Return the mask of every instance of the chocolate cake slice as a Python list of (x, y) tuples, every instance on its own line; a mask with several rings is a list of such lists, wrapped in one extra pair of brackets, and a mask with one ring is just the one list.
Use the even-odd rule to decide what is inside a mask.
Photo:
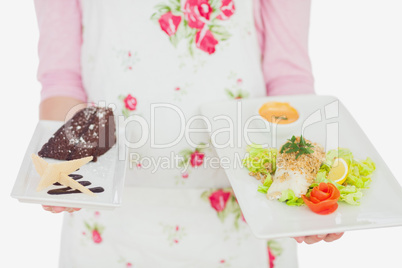
[(38, 153), (39, 156), (62, 160), (70, 160), (77, 159), (89, 156), (93, 156), (93, 161), (96, 161), (98, 156), (102, 155), (108, 151), (116, 142), (115, 125), (113, 111), (109, 108), (91, 106), (78, 111), (73, 117), (57, 130), (54, 134)]

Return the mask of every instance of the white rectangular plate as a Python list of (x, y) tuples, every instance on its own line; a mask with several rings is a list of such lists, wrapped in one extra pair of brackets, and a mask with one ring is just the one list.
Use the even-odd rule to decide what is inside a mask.
[[(97, 158), (97, 162), (91, 162), (83, 166), (77, 171), (72, 174), (81, 174), (84, 177), (79, 181), (91, 181), (90, 187), (103, 187), (105, 192), (99, 193), (94, 197), (81, 193), (72, 194), (54, 195), (47, 194), (48, 190), (60, 188), (65, 186), (51, 186), (39, 192), (35, 191), (41, 178), (35, 169), (31, 159), (31, 154), (37, 154), (40, 149), (63, 123), (56, 121), (44, 121), (38, 122), (32, 138), (26, 152), (19, 172), (12, 191), (11, 196), (22, 202), (35, 203), (46, 205), (100, 209), (112, 209), (121, 205), (122, 199), (122, 193), (124, 184), (126, 165), (126, 161), (119, 160), (117, 143), (107, 152), (103, 155)], [(49, 163), (61, 162), (59, 160), (44, 158)], [(115, 133), (118, 139), (121, 131)]]
[[(235, 193), (246, 220), (256, 237), (269, 239), (273, 238), (302, 236), (325, 233), (331, 233), (352, 230), (395, 226), (402, 225), (402, 192), (400, 186), (385, 163), (362, 130), (341, 102), (336, 97), (310, 95), (267, 97), (256, 99), (249, 99), (205, 104), (200, 111), (212, 124), (212, 134), (218, 130), (227, 129), (230, 125), (226, 118), (230, 118), (233, 122), (234, 134), (232, 138), (234, 146), (224, 146), (220, 148), (215, 144), (216, 151), (220, 159), (231, 163), (225, 169), (226, 173)], [(262, 183), (249, 175), (247, 169), (241, 166), (239, 160), (245, 157), (247, 143), (268, 144), (272, 147), (278, 148), (292, 136), (302, 135), (314, 142), (318, 142), (327, 150), (339, 147), (348, 148), (352, 151), (356, 159), (365, 159), (369, 157), (376, 163), (376, 170), (373, 174), (370, 188), (363, 190), (364, 195), (359, 206), (354, 206), (341, 203), (336, 211), (332, 214), (323, 216), (313, 213), (307, 206), (297, 207), (291, 207), (277, 201), (269, 201), (264, 194), (257, 192), (258, 185)], [(275, 140), (275, 131), (261, 120), (250, 121), (250, 128), (258, 128), (262, 127), (271, 131), (267, 133), (248, 133), (248, 142), (243, 134), (244, 126), (249, 118), (258, 114), (258, 110), (261, 105), (269, 101), (288, 102), (299, 111), (300, 119), (291, 126), (278, 127)], [(230, 138), (229, 131), (222, 131), (214, 136), (217, 144), (225, 144)], [(302, 132), (303, 124), (306, 126)], [(219, 118), (215, 116), (224, 116)]]

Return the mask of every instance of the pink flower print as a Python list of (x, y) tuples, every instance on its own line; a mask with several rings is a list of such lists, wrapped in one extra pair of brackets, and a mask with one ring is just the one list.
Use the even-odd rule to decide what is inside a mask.
[(246, 221), (243, 213), (241, 211), (241, 217), (242, 221), (246, 223)]
[(132, 55), (130, 51), (128, 51), (128, 57), (131, 57)]
[(178, 91), (180, 90), (180, 87), (176, 87), (175, 90)]
[(243, 80), (240, 78), (237, 79), (237, 84), (242, 84)]
[(203, 151), (204, 149), (205, 143), (201, 143), (194, 149), (185, 149), (179, 152), (180, 155), (183, 159), (178, 163), (180, 168), (181, 167), (185, 168), (185, 169), (181, 171), (182, 177), (183, 178), (187, 178), (189, 174), (187, 170), (189, 163), (193, 169), (194, 168), (203, 164), (204, 160), (205, 154)]
[(192, 167), (194, 167), (199, 166), (203, 164), (203, 159), (205, 155), (206, 154), (196, 151), (192, 153), (190, 159), (190, 163)]
[(217, 19), (222, 20), (226, 20), (230, 18), (234, 13), (235, 11), (235, 6), (233, 0), (222, 0), (222, 3), (220, 8), (221, 12), (217, 17)]
[(182, 178), (185, 179), (187, 179), (189, 176), (188, 172), (183, 172), (182, 174)]
[(138, 163), (137, 166), (137, 168), (141, 168), (142, 167), (141, 163)]
[(167, 234), (167, 240), (170, 246), (174, 246), (172, 245), (177, 244), (184, 238), (182, 237), (186, 236), (185, 227), (177, 225), (166, 225), (161, 223), (161, 224), (163, 227), (163, 232)]
[[(88, 239), (93, 239), (91, 240), (95, 243), (100, 243), (102, 242), (102, 238), (101, 235), (103, 231), (104, 227), (99, 225), (96, 223), (95, 223), (92, 225), (85, 221), (84, 222), (85, 226), (88, 231), (88, 235), (84, 232), (83, 231), (83, 235), (87, 236)], [(96, 211), (95, 214), (96, 216)]]
[(82, 232), (82, 236), (83, 234), (85, 237), (86, 233), (87, 232)]
[(201, 29), (204, 27), (205, 23), (209, 21), (212, 12), (212, 8), (209, 3), (208, 0), (187, 0), (184, 6), (184, 10), (183, 10), (185, 17), (185, 18), (188, 22), (188, 25), (190, 28)]
[(172, 14), (173, 13), (169, 11), (161, 16), (158, 21), (162, 30), (169, 36), (171, 36), (175, 34), (181, 21), (181, 16), (176, 16)]
[(241, 210), (233, 191), (231, 188), (222, 188), (220, 189), (212, 189), (204, 191), (201, 195), (201, 198), (205, 201), (209, 203), (211, 207), (215, 210), (220, 221), (224, 223), (228, 215), (234, 215), (234, 222), (233, 222), (235, 229), (239, 230), (241, 222), (242, 214)]
[(247, 98), (249, 95), (249, 93), (239, 88), (241, 87), (235, 87), (235, 89), (233, 90), (227, 88), (226, 90), (225, 90), (228, 96), (233, 99), (238, 99)]
[(136, 110), (137, 103), (137, 99), (130, 94), (129, 93), (125, 99), (124, 98), (125, 107), (129, 110), (131, 111)]
[(102, 242), (102, 238), (99, 232), (95, 229), (92, 232), (92, 238), (94, 243), (100, 243)]
[(95, 211), (94, 213), (95, 217), (99, 217), (100, 216), (100, 212), (99, 211)]
[(218, 43), (218, 42), (214, 37), (211, 31), (209, 30), (202, 30), (198, 32), (197, 32), (195, 37), (196, 47), (209, 54), (213, 54), (215, 51), (216, 50), (215, 47)]
[(283, 250), (282, 246), (275, 240), (270, 240), (268, 241), (267, 242), (267, 250), (269, 259), (268, 259), (270, 267), (270, 268), (274, 268), (276, 258), (282, 254)]
[(271, 251), (269, 247), (267, 248), (268, 250), (269, 262), (269, 266), (270, 268), (274, 268), (274, 262), (276, 258)]
[(185, 38), (188, 43), (188, 48), (191, 56), (194, 56), (194, 46), (206, 52), (210, 55), (215, 52), (215, 47), (219, 42), (227, 40), (231, 35), (230, 31), (223, 26), (225, 20), (228, 20), (235, 12), (235, 7), (234, 0), (221, 0), (217, 1), (203, 0), (174, 0), (164, 4), (159, 4), (155, 6), (156, 12), (152, 14), (151, 18), (154, 22), (158, 22), (159, 26), (169, 37), (171, 43), (175, 48)]
[(212, 193), (209, 197), (210, 203), (213, 208), (218, 212), (219, 212), (223, 211), (226, 207), (228, 200), (231, 194), (230, 192), (225, 192), (221, 189)]
[(221, 259), (223, 260), (220, 260), (220, 263), (225, 263), (225, 260)]
[(129, 268), (133, 267), (132, 263), (128, 262), (126, 264), (126, 268)]

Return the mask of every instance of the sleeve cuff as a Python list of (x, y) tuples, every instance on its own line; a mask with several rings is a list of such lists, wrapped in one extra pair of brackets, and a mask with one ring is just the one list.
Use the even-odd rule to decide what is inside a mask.
[(85, 92), (83, 88), (70, 86), (62, 86), (64, 87), (58, 86), (49, 86), (51, 87), (46, 87), (42, 88), (41, 95), (41, 102), (42, 102), (47, 99), (54, 97), (68, 97), (76, 99), (80, 101), (85, 102), (87, 101), (87, 97)]
[(290, 95), (311, 94), (315, 94), (314, 85), (313, 86), (313, 81), (308, 81), (296, 79), (286, 79), (282, 80), (281, 80), (267, 84), (266, 88), (268, 97), (269, 96)]

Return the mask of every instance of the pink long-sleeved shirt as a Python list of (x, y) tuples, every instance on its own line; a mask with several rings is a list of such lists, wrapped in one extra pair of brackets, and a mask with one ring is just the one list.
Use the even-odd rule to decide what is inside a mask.
[[(280, 95), (314, 93), (313, 79), (308, 52), (308, 35), (310, 8), (311, 0), (254, 0), (254, 13), (255, 23), (262, 55), (262, 68), (266, 86), (267, 95)], [(35, 0), (35, 5), (40, 33), (39, 46), (39, 57), (38, 80), (42, 83), (41, 100), (57, 96), (71, 97), (86, 102), (86, 94), (82, 83), (80, 62), (82, 38), (80, 0)]]

